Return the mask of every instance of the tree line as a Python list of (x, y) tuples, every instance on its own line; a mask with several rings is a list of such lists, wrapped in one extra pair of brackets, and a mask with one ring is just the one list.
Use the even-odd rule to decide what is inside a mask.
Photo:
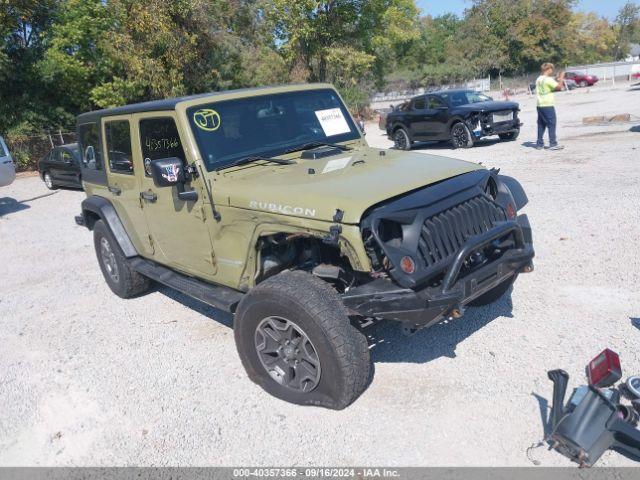
[(0, 134), (10, 138), (44, 130), (73, 129), (74, 117), (80, 112), (147, 100), (242, 87), (281, 83), (326, 81), (334, 83), (354, 110), (366, 105), (371, 91), (384, 88), (390, 78), (423, 85), (490, 74), (520, 74), (535, 71), (543, 60), (560, 64), (585, 63), (625, 58), (631, 43), (640, 41), (640, 6), (629, 1), (612, 22), (594, 13), (577, 12), (575, 0), (473, 0), (462, 16), (421, 14), (413, 0), (121, 0), (0, 0)]

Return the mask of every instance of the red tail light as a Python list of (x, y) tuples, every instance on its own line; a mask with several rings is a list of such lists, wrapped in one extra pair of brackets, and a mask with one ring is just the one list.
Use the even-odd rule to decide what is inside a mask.
[(588, 364), (587, 369), (588, 378), (590, 384), (598, 388), (610, 386), (622, 378), (621, 364), (618, 354), (609, 349), (605, 349)]

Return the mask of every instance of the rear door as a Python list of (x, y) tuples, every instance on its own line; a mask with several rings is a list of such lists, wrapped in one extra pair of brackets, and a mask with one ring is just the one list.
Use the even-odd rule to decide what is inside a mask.
[(65, 183), (65, 179), (63, 170), (62, 165), (61, 150), (59, 147), (55, 147), (51, 152), (46, 163), (46, 169), (50, 174), (54, 182), (60, 182)]
[(139, 196), (140, 188), (140, 174), (144, 169), (140, 157), (136, 158), (132, 141), (134, 137), (131, 116), (123, 116), (103, 117), (102, 122), (103, 156), (107, 174), (109, 198), (114, 207), (138, 253), (146, 257), (153, 257), (153, 250), (148, 227), (142, 208), (142, 204)]
[(59, 148), (59, 153), (60, 163), (58, 168), (60, 169), (60, 181), (70, 185), (75, 185), (79, 183), (78, 176), (79, 178), (79, 168), (72, 153), (67, 148)]
[(406, 113), (408, 126), (409, 126), (413, 139), (422, 139), (427, 135), (426, 124), (426, 119), (425, 115), (426, 111), (426, 101), (425, 97), (418, 97), (412, 100), (408, 110)]
[(187, 189), (196, 189), (200, 198), (195, 202), (185, 202), (178, 199), (176, 187), (156, 187), (147, 166), (152, 160), (174, 157), (181, 158), (185, 167), (189, 164), (183, 147), (185, 135), (178, 130), (174, 111), (167, 112), (153, 112), (134, 115), (138, 141), (134, 147), (136, 152), (143, 160), (146, 169), (139, 176), (141, 183), (140, 193), (144, 212), (154, 247), (154, 260), (188, 274), (211, 280), (214, 279), (216, 271), (212, 245), (206, 219), (204, 200), (204, 192), (198, 180), (192, 180), (191, 185), (187, 184)]

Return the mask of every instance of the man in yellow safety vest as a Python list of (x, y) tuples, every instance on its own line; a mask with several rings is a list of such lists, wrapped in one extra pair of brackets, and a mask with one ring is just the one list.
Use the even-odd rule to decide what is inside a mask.
[(562, 150), (564, 147), (557, 144), (556, 132), (557, 116), (556, 118), (554, 92), (561, 90), (564, 84), (564, 71), (558, 75), (557, 80), (552, 77), (554, 65), (550, 63), (544, 63), (541, 67), (541, 74), (536, 81), (537, 113), (538, 116), (537, 121), (538, 129), (536, 149), (540, 149), (544, 148), (544, 142), (543, 137), (546, 129), (549, 133), (549, 150)]

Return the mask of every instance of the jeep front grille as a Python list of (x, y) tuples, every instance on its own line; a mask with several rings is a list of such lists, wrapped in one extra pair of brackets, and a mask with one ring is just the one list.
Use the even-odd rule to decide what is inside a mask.
[(497, 222), (506, 221), (506, 214), (502, 208), (483, 195), (479, 195), (426, 219), (422, 226), (419, 242), (419, 253), (426, 267), (434, 271), (441, 266), (445, 268), (465, 243), (469, 237), (483, 233), (491, 229)]

